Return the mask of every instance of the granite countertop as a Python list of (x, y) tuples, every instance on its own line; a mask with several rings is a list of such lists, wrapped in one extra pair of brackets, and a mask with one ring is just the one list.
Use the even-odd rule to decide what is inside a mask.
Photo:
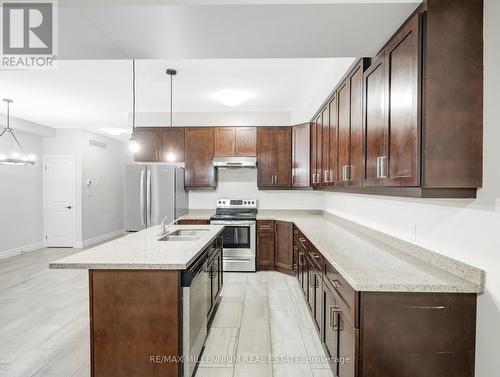
[(206, 234), (201, 235), (198, 240), (190, 241), (157, 241), (158, 235), (161, 230), (161, 226), (155, 226), (103, 244), (56, 261), (48, 265), (53, 269), (180, 269), (186, 269), (216, 237), (223, 230), (223, 226), (217, 225), (175, 225), (168, 228), (169, 233), (178, 229), (207, 229)]
[(479, 269), (426, 249), (422, 248), (336, 216), (317, 211), (259, 210), (257, 220), (277, 220), (293, 222), (322, 254), (325, 258), (348, 282), (356, 291), (417, 292), (478, 293), (484, 292), (484, 273)]

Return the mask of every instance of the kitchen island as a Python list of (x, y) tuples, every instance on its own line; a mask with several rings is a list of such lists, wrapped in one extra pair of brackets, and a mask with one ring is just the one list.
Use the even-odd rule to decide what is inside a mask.
[(91, 351), (91, 377), (123, 376), (191, 376), (205, 341), (210, 321), (217, 308), (223, 283), (222, 260), (222, 242), (220, 235), (224, 227), (215, 225), (172, 225), (166, 234), (159, 237), (160, 227), (156, 226), (109, 242), (51, 263), (50, 269), (89, 269)]

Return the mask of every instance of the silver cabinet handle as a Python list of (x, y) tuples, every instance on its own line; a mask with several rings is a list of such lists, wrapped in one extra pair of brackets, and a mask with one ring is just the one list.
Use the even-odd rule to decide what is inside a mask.
[(341, 313), (341, 309), (337, 306), (330, 306), (329, 319), (330, 328), (334, 331), (339, 331), (340, 329), (338, 317), (337, 313)]
[(328, 177), (327, 179), (328, 173), (328, 172), (326, 169), (324, 172), (324, 182), (328, 182)]
[(345, 181), (349, 180), (350, 166), (351, 165), (344, 165), (343, 168), (343, 180)]
[(380, 178), (386, 178), (387, 176), (386, 166), (387, 158), (386, 156), (380, 156), (378, 159), (380, 160), (380, 164), (379, 162), (380, 168)]
[(329, 170), (329, 182), (331, 183), (335, 182), (334, 181), (332, 177), (333, 177), (333, 170)]

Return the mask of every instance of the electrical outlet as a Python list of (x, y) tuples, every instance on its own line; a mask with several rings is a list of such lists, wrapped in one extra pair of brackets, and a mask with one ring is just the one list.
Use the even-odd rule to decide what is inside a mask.
[(412, 223), (408, 224), (408, 238), (413, 241), (416, 241), (417, 237), (417, 227), (416, 223)]

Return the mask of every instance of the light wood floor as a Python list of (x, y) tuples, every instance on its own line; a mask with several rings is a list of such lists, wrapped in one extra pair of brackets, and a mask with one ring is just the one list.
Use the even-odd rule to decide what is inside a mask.
[[(52, 261), (79, 251), (72, 249), (45, 249), (10, 258), (0, 260), (0, 376), (17, 377), (89, 377), (88, 275), (86, 270), (48, 270), (48, 263)], [(332, 377), (328, 364), (320, 359), (325, 356), (308, 310), (296, 279), (276, 272), (261, 272), (253, 274), (227, 274), (221, 304), (214, 320), (206, 345), (203, 360), (195, 377), (241, 377), (245, 376), (314, 377)]]

